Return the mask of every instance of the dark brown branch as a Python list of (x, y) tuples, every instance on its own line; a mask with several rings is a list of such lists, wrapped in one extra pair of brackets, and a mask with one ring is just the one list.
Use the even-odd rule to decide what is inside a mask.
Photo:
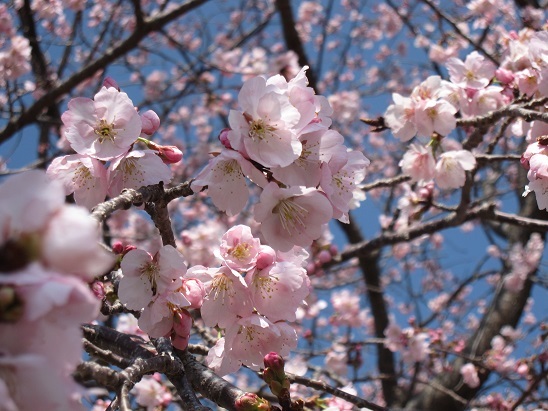
[(373, 411), (388, 411), (388, 409), (363, 399), (331, 386), (323, 381), (311, 379), (304, 377), (288, 373), (286, 374), (291, 382), (303, 385), (333, 395), (351, 403), (361, 408), (366, 408)]
[(307, 73), (307, 77), (309, 81), (309, 85), (315, 90), (317, 91), (317, 81), (314, 70), (310, 65), (309, 60), (306, 55), (302, 42), (296, 29), (295, 21), (292, 12), (290, 0), (276, 0), (276, 6), (280, 14), (284, 38), (287, 49), (294, 51), (297, 55), (301, 66), (309, 66)]

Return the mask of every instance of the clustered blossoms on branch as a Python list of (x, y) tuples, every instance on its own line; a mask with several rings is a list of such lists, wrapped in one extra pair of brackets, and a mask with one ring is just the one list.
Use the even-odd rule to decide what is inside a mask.
[[(459, 143), (445, 138), (456, 127), (457, 116), (466, 119), (484, 115), (511, 103), (516, 93), (528, 98), (540, 98), (548, 96), (548, 32), (544, 31), (535, 33), (525, 30), (507, 37), (507, 49), (500, 68), (477, 52), (473, 52), (463, 61), (453, 57), (448, 59), (446, 64), (449, 74), (450, 81), (443, 80), (438, 76), (430, 77), (414, 89), (410, 97), (404, 97), (396, 93), (392, 96), (395, 102), (386, 110), (385, 121), (396, 137), (403, 141), (408, 141), (416, 135), (430, 139), (426, 146), (419, 143), (411, 144), (400, 163), (403, 171), (411, 176), (413, 182), (433, 180), (441, 189), (455, 189), (465, 184), (465, 171), (474, 170), (476, 163), (473, 154), (466, 150), (461, 150)], [(548, 157), (545, 152), (546, 139), (542, 137), (548, 133), (546, 122), (534, 121), (529, 125), (518, 120), (511, 129), (517, 136), (527, 134), (528, 142), (540, 137), (538, 142), (531, 144), (523, 155), (522, 164), (528, 171), (529, 184), (524, 194), (535, 191), (539, 208), (548, 209)], [(439, 155), (439, 149), (446, 150)]]
[[(78, 97), (71, 100), (68, 104), (68, 110), (61, 116), (65, 129), (64, 135), (73, 150), (78, 153), (55, 158), (48, 168), (47, 173), (53, 179), (57, 179), (63, 182), (66, 195), (74, 193), (75, 202), (90, 209), (104, 200), (107, 195), (112, 197), (117, 195), (125, 188), (137, 189), (142, 186), (154, 184), (161, 182), (168, 183), (172, 177), (168, 164), (178, 162), (181, 158), (181, 153), (173, 147), (160, 146), (146, 139), (159, 128), (160, 121), (156, 113), (150, 110), (140, 115), (126, 93), (120, 91), (113, 79), (107, 78), (103, 86), (93, 99)], [(137, 140), (147, 145), (148, 150), (132, 150), (134, 144)]]
[(99, 245), (100, 231), (97, 224), (83, 207), (65, 204), (64, 190), (58, 182), (50, 182), (43, 172), (32, 171), (9, 178), (0, 185), (0, 393), (3, 410), (25, 410), (70, 411), (84, 409), (75, 394), (81, 391), (75, 383), (70, 374), (80, 362), (82, 349), (80, 323), (94, 321), (99, 312), (99, 302), (86, 284), (110, 269), (114, 262), (114, 257)]
[(240, 91), (238, 98), (242, 111), (231, 110), (229, 117), (230, 128), (222, 132), (220, 136), (223, 148), (196, 177), (191, 186), (196, 192), (206, 186), (213, 203), (221, 210), (232, 216), (242, 211), (249, 199), (246, 177), (263, 190), (254, 211), (255, 220), (260, 223), (261, 234), (269, 245), (280, 251), (288, 251), (295, 245), (306, 247), (321, 236), (323, 227), (332, 217), (348, 223), (348, 211), (365, 198), (359, 186), (364, 178), (369, 161), (361, 152), (347, 150), (342, 136), (334, 130), (330, 130), (332, 110), (324, 97), (315, 95), (314, 90), (308, 86), (305, 67), (289, 82), (281, 74), (268, 78), (258, 77), (247, 80)]

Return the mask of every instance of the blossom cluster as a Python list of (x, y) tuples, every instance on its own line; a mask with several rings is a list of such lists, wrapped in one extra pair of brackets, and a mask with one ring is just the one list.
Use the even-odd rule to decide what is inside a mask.
[(237, 225), (228, 230), (222, 237), (218, 257), (222, 262), (219, 267), (194, 266), (187, 269), (183, 255), (176, 249), (168, 245), (163, 247), (153, 256), (143, 250), (133, 249), (125, 254), (121, 263), (122, 276), (118, 288), (118, 296), (127, 308), (140, 312), (139, 327), (152, 338), (170, 336), (174, 346), (183, 350), (188, 343), (192, 321), (189, 309), (200, 309), (204, 325), (224, 330), (224, 337), (219, 339), (208, 355), (208, 364), (222, 375), (237, 371), (242, 364), (256, 368), (260, 367), (266, 354), (272, 351), (287, 355), (297, 342), (296, 332), (286, 321), (295, 321), (297, 310), (308, 294), (310, 282), (303, 266), (308, 256), (307, 252), (297, 246), (287, 253), (278, 252), (269, 246), (261, 244), (260, 240), (252, 235), (251, 229), (244, 225)]
[[(50, 181), (42, 171), (30, 171), (7, 179), (0, 186), (0, 394), (3, 409), (12, 410), (36, 409), (56, 411), (84, 409), (77, 399), (78, 388), (70, 374), (81, 360), (81, 323), (93, 321), (99, 312), (99, 302), (86, 283), (105, 272), (114, 264), (113, 256), (99, 245), (100, 231), (97, 224), (83, 207), (65, 204), (64, 190), (59, 183)], [(32, 395), (27, 391), (30, 386), (33, 390)]]
[[(443, 80), (438, 76), (431, 76), (415, 88), (409, 97), (393, 94), (394, 103), (385, 111), (385, 122), (395, 136), (405, 142), (416, 136), (429, 139), (427, 146), (419, 142), (411, 144), (399, 164), (404, 172), (411, 176), (413, 182), (434, 180), (437, 186), (443, 189), (452, 189), (462, 187), (465, 181), (465, 171), (473, 170), (477, 164), (472, 152), (461, 149), (459, 143), (445, 138), (455, 129), (458, 117), (465, 119), (481, 116), (508, 105), (518, 95), (525, 99), (548, 97), (548, 31), (532, 32), (526, 29), (518, 33), (511, 33), (505, 40), (507, 46), (504, 58), (499, 67), (476, 51), (469, 54), (464, 61), (454, 57), (447, 59), (445, 64), (449, 74), (449, 81)], [(540, 210), (548, 208), (548, 159), (545, 148), (546, 142), (541, 138), (548, 130), (546, 123), (539, 120), (528, 123), (518, 119), (511, 128), (516, 136), (526, 135), (529, 142), (537, 138), (542, 139), (528, 147), (522, 158), (522, 164), (528, 171), (529, 183), (525, 190), (524, 195), (534, 190)]]
[(207, 186), (209, 195), (216, 206), (232, 217), (244, 209), (249, 199), (249, 191), (246, 178), (262, 189), (258, 204), (254, 207), (254, 216), (267, 243), (277, 250), (288, 251), (294, 246), (308, 246), (321, 235), (322, 228), (332, 217), (348, 223), (348, 212), (364, 195), (359, 186), (364, 177), (369, 161), (361, 152), (346, 150), (343, 136), (330, 128), (332, 111), (325, 97), (316, 95), (308, 85), (305, 66), (290, 82), (281, 75), (251, 78), (245, 82), (238, 96), (238, 101), (242, 111), (231, 110), (229, 117), (230, 128), (222, 131), (220, 137), (223, 148), (196, 177), (191, 186), (196, 191)]
[(221, 266), (212, 268), (197, 266), (190, 268), (190, 272), (205, 284), (206, 293), (201, 310), (203, 322), (208, 326), (224, 329), (224, 334), (210, 350), (207, 359), (208, 365), (221, 375), (237, 371), (242, 364), (255, 369), (262, 367), (264, 356), (273, 351), (285, 356), (296, 347), (297, 339), (296, 330), (286, 322), (296, 321), (296, 311), (309, 293), (310, 282), (303, 266), (309, 254), (300, 247), (295, 247), (288, 252), (275, 251), (272, 247), (262, 244), (259, 239), (253, 236), (248, 226), (238, 225), (227, 231), (221, 240), (220, 255), (222, 262)]
[[(46, 171), (50, 177), (62, 181), (66, 195), (74, 193), (75, 202), (90, 209), (104, 200), (107, 195), (112, 197), (117, 195), (125, 188), (136, 188), (161, 182), (168, 183), (172, 177), (170, 168), (167, 164), (179, 161), (182, 154), (172, 147), (160, 146), (146, 139), (159, 128), (160, 121), (156, 113), (150, 110), (140, 115), (127, 94), (121, 91), (112, 79), (107, 78), (102, 88), (92, 99), (81, 97), (74, 98), (68, 104), (68, 110), (61, 115), (64, 126), (64, 136), (76, 153), (55, 158)], [(138, 140), (144, 142), (148, 148), (144, 150), (133, 150), (133, 145)]]

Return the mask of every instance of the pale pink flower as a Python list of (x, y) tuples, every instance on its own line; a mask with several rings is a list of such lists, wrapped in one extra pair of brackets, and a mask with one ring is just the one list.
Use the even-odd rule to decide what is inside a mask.
[(476, 164), (476, 160), (472, 153), (466, 150), (455, 150), (442, 153), (436, 165), (434, 178), (437, 185), (443, 189), (452, 189), (461, 187), (464, 185), (466, 177), (465, 171), (469, 171), (475, 168)]
[(435, 168), (436, 164), (433, 156), (431, 150), (421, 145), (411, 144), (408, 151), (404, 155), (399, 165), (404, 173), (409, 174), (414, 182), (421, 180), (431, 180), (434, 176)]
[(295, 244), (305, 247), (311, 244), (313, 240), (318, 239), (322, 233), (322, 226), (328, 222), (333, 216), (333, 209), (328, 199), (317, 190), (312, 188), (296, 187), (285, 189), (279, 188), (276, 183), (271, 182), (264, 189), (260, 197), (260, 201), (255, 207), (255, 218), (261, 225), (261, 232), (269, 245), (275, 249), (282, 251), (289, 251)]
[(346, 289), (338, 291), (334, 291), (331, 296), (331, 302), (334, 312), (333, 316), (331, 320), (338, 325), (355, 325), (360, 309), (360, 297), (356, 292)]
[(407, 348), (402, 354), (404, 361), (409, 362), (420, 362), (426, 359), (428, 355), (429, 351), (428, 334), (424, 333), (417, 333), (413, 330), (408, 332)]
[(158, 409), (158, 407), (166, 405), (171, 402), (172, 397), (168, 389), (159, 382), (160, 376), (149, 376), (145, 375), (138, 383), (136, 383), (132, 391), (135, 395), (135, 399), (140, 406), (145, 407), (147, 411), (154, 411)]
[(90, 217), (89, 213), (82, 207), (66, 205), (52, 216), (42, 238), (41, 260), (48, 267), (56, 271), (73, 274), (82, 278), (86, 281), (92, 281), (94, 277), (104, 274), (114, 263), (114, 256), (101, 246), (99, 242), (101, 233), (100, 228), (96, 221)]
[(62, 182), (65, 189), (65, 196), (73, 193), (76, 204), (84, 206), (89, 209), (93, 208), (97, 204), (105, 200), (107, 192), (107, 175), (105, 166), (99, 160), (85, 155), (76, 154), (55, 158), (47, 169), (47, 175), (52, 179), (56, 179)]
[(419, 135), (429, 137), (435, 132), (443, 136), (448, 135), (456, 126), (456, 121), (455, 114), (458, 110), (451, 104), (444, 100), (425, 100), (418, 105), (415, 109), (415, 126)]
[(394, 103), (388, 107), (384, 115), (384, 117), (386, 124), (391, 130), (394, 136), (401, 140), (403, 142), (407, 141), (414, 137), (417, 133), (417, 128), (415, 122), (415, 102), (410, 98), (404, 97), (395, 92), (392, 96)]
[(250, 269), (255, 265), (260, 249), (260, 239), (254, 238), (249, 227), (244, 225), (237, 225), (228, 230), (221, 239), (220, 250), (221, 257), (224, 261), (226, 265), (235, 270), (242, 270), (246, 271)]
[(0, 379), (0, 397), (2, 401), (0, 407), (1, 411), (19, 411), (30, 410), (53, 411), (84, 411), (85, 407), (79, 402), (77, 392), (81, 389), (67, 372), (60, 371), (58, 365), (49, 363), (47, 355), (25, 354), (12, 356), (4, 353), (0, 357), (0, 368), (2, 372), (2, 379)]
[(66, 370), (74, 368), (79, 362), (81, 358), (81, 340), (82, 336), (79, 324), (95, 320), (99, 312), (99, 302), (92, 293), (87, 284), (75, 277), (68, 275), (63, 275), (47, 270), (38, 263), (33, 263), (22, 270), (5, 275), (0, 275), (0, 285), (14, 290), (19, 303), (24, 309), (16, 321), (3, 321), (0, 325), (0, 346), (4, 352), (14, 355), (23, 355), (27, 353), (31, 353), (45, 356), (53, 368)]
[(162, 182), (167, 184), (171, 180), (172, 176), (171, 170), (153, 150), (133, 150), (120, 157), (113, 160), (110, 165), (107, 172), (108, 180), (108, 194), (112, 197), (116, 196), (125, 188), (130, 188), (137, 189), (143, 186), (157, 184)]
[(253, 309), (246, 283), (241, 275), (233, 271), (228, 267), (224, 265), (216, 269), (208, 269), (198, 266), (192, 267), (187, 275), (196, 278), (204, 284), (206, 292), (201, 309), (202, 318), (207, 326), (217, 326), (221, 328), (226, 328), (230, 326), (240, 317), (250, 315)]
[(334, 345), (328, 352), (324, 360), (326, 368), (340, 376), (345, 377), (348, 375), (348, 357), (346, 347), (339, 345)]
[(446, 63), (450, 76), (452, 82), (464, 88), (480, 89), (486, 87), (494, 76), (496, 68), (492, 62), (481, 55), (477, 51), (473, 51), (466, 58), (464, 62), (457, 58), (450, 58)]
[(172, 246), (166, 245), (160, 249), (153, 258), (150, 254), (143, 250), (135, 249), (128, 252), (124, 257), (121, 264), (121, 268), (123, 276), (119, 284), (118, 295), (121, 301), (129, 308), (135, 310), (139, 310), (147, 306), (151, 302), (153, 295), (170, 290), (175, 280), (185, 275), (186, 271), (186, 267), (183, 256)]
[(466, 363), (461, 367), (460, 372), (463, 378), (463, 382), (472, 388), (476, 388), (480, 385), (480, 381), (478, 376), (476, 367), (471, 363)]
[(322, 129), (300, 135), (300, 140), (302, 143), (303, 147), (300, 157), (287, 167), (273, 167), (271, 170), (275, 178), (287, 185), (296, 186), (317, 187), (320, 181), (321, 173), (320, 169), (322, 164), (328, 162), (334, 156), (346, 159), (347, 155), (343, 136), (334, 130)]
[(301, 305), (306, 297), (309, 293), (310, 282), (304, 268), (295, 265), (289, 262), (279, 262), (262, 269), (257, 269), (247, 274), (245, 278), (254, 307), (259, 313), (274, 322), (282, 320), (287, 321), (295, 321), (297, 308)]
[(72, 99), (68, 104), (68, 109), (62, 116), (62, 120), (65, 126), (65, 135), (71, 146), (77, 153), (87, 155), (102, 160), (110, 160), (127, 152), (132, 144), (140, 135), (142, 125), (140, 117), (126, 93), (120, 92), (113, 88), (104, 87), (95, 95), (94, 100), (80, 97)]
[(362, 200), (366, 197), (363, 195), (357, 195), (363, 193), (359, 185), (365, 177), (367, 168), (371, 162), (359, 151), (349, 151), (346, 160), (339, 158), (332, 158), (330, 162), (322, 166), (322, 174), (320, 182), (320, 186), (333, 206), (333, 217), (344, 223), (349, 223), (348, 211), (356, 205), (354, 203), (356, 199)]
[(239, 103), (245, 113), (230, 110), (229, 121), (231, 128), (228, 137), (232, 147), (253, 160), (267, 167), (279, 166), (283, 167), (289, 165), (301, 155), (302, 145), (294, 129), (300, 118), (300, 113), (295, 107), (291, 105), (287, 96), (277, 92), (275, 87), (268, 85), (266, 80), (261, 77), (256, 77), (245, 82), (238, 96)]
[(253, 369), (258, 370), (264, 366), (264, 359), (265, 355), (273, 351), (277, 352), (280, 356), (287, 356), (292, 349), (296, 348), (297, 340), (297, 336), (295, 330), (285, 322), (273, 323), (266, 318), (256, 314), (252, 314), (248, 316), (240, 319), (231, 327), (226, 331), (225, 340), (225, 348), (230, 346), (230, 352), (225, 351), (224, 355), (228, 355), (237, 361)]
[(11, 47), (6, 51), (0, 52), (0, 77), (2, 81), (9, 80), (14, 80), (30, 71), (31, 67), (30, 63), (31, 49), (29, 41), (26, 37), (16, 35), (11, 38)]
[(246, 181), (246, 176), (250, 178), (253, 182), (262, 187), (266, 185), (267, 181), (264, 175), (239, 153), (234, 150), (222, 150), (219, 155), (211, 159), (208, 164), (196, 177), (192, 182), (191, 187), (196, 193), (206, 186), (208, 187), (208, 194), (217, 208), (231, 216), (238, 214), (245, 206), (249, 197), (249, 191)]

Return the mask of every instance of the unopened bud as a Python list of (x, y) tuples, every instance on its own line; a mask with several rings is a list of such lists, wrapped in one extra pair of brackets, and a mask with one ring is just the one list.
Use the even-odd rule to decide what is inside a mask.
[(112, 77), (108, 76), (103, 80), (103, 86), (107, 88), (114, 88), (119, 91), (120, 91), (120, 88), (116, 81), (112, 78)]
[(142, 127), (141, 133), (143, 133), (150, 137), (153, 133), (157, 131), (160, 125), (160, 118), (153, 110), (149, 110), (141, 115)]
[(103, 282), (99, 281), (94, 281), (91, 287), (92, 291), (97, 298), (102, 300), (106, 295), (105, 288)]
[(117, 241), (112, 246), (112, 250), (114, 254), (122, 254), (124, 251), (124, 246), (121, 242)]
[(285, 373), (284, 369), (285, 361), (277, 352), (271, 352), (264, 357), (265, 369), (263, 373), (263, 379), (268, 385), (273, 394), (278, 397), (287, 395), (288, 391), (290, 387), (290, 383)]
[(238, 411), (270, 411), (271, 409), (270, 404), (265, 400), (253, 393), (246, 393), (241, 396), (235, 401), (235, 409)]
[(232, 148), (229, 140), (228, 139), (228, 134), (231, 130), (230, 128), (226, 128), (222, 130), (221, 131), (218, 137), (220, 141), (226, 148), (230, 149)]

